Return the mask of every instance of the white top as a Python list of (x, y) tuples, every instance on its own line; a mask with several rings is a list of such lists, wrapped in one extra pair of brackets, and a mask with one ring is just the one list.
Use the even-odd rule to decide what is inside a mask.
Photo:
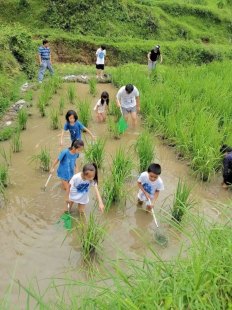
[(90, 188), (91, 185), (95, 186), (95, 182), (93, 181), (83, 180), (81, 176), (81, 174), (83, 173), (79, 172), (72, 177), (69, 183), (71, 184), (70, 192), (69, 197), (70, 201), (72, 201), (76, 203), (85, 204), (87, 204), (89, 201), (89, 195), (88, 195)]
[(104, 100), (103, 106), (101, 103), (101, 99), (99, 99), (96, 104), (94, 108), (94, 110), (98, 112), (99, 113), (104, 113), (105, 111), (106, 105), (107, 107), (106, 100)]
[(139, 93), (138, 89), (134, 86), (134, 87), (133, 91), (129, 94), (126, 92), (125, 87), (126, 86), (124, 86), (120, 88), (116, 96), (116, 97), (120, 102), (122, 107), (125, 108), (131, 108), (135, 106), (136, 106), (136, 97), (139, 97)]
[(102, 50), (100, 47), (96, 52), (97, 60), (96, 59), (96, 64), (104, 64), (105, 60), (106, 52), (106, 50)]
[[(156, 191), (160, 191), (164, 190), (164, 185), (162, 180), (159, 176), (155, 181), (150, 181), (148, 172), (142, 172), (138, 180), (142, 185), (144, 189), (152, 198), (153, 199)], [(148, 200), (140, 188), (138, 195), (138, 197), (141, 201), (145, 201)]]

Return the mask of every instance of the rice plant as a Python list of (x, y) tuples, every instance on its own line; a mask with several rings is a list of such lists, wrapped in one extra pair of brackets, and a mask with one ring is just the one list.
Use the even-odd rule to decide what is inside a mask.
[(7, 127), (6, 127), (1, 130), (0, 131), (0, 141), (2, 141), (9, 140), (12, 136), (15, 131), (15, 128), (11, 126)]
[(61, 97), (59, 103), (59, 114), (62, 115), (64, 114), (65, 101), (63, 97)]
[(7, 165), (9, 166), (11, 162), (11, 151), (9, 151), (9, 153), (6, 152), (3, 146), (2, 148), (1, 146), (0, 150), (0, 154), (4, 160)]
[(133, 168), (133, 163), (132, 158), (128, 151), (129, 150), (124, 150), (121, 146), (116, 152), (116, 153), (113, 159), (112, 168), (112, 176), (116, 179), (123, 183), (128, 180), (131, 176), (131, 172)]
[(107, 127), (111, 137), (113, 137), (115, 139), (120, 139), (120, 134), (119, 129), (117, 123), (114, 118), (110, 117), (108, 117), (107, 120)]
[(139, 160), (140, 172), (146, 171), (148, 167), (153, 160), (155, 155), (154, 152), (154, 139), (151, 134), (147, 131), (143, 131), (139, 136), (136, 142), (135, 147), (136, 150), (138, 154)]
[(67, 91), (69, 103), (72, 104), (74, 104), (76, 97), (76, 89), (74, 85), (70, 84)]
[(23, 108), (19, 110), (18, 115), (18, 122), (20, 130), (25, 130), (26, 128), (27, 121), (28, 119), (28, 115), (27, 111)]
[(13, 135), (11, 141), (11, 147), (13, 152), (20, 152), (22, 148), (22, 141), (20, 135), (20, 131), (18, 128), (15, 133)]
[(190, 198), (191, 189), (187, 186), (185, 182), (179, 179), (175, 195), (174, 196), (173, 204), (172, 209), (172, 217), (179, 223), (181, 222), (182, 218), (188, 210), (192, 207), (193, 207), (194, 203)]
[(80, 101), (78, 105), (77, 106), (79, 118), (82, 123), (85, 127), (88, 127), (89, 122), (91, 119), (91, 106), (89, 101), (85, 100), (84, 101)]
[(87, 148), (85, 148), (85, 155), (86, 161), (96, 163), (97, 167), (100, 168), (101, 168), (104, 159), (105, 151), (105, 145), (106, 141), (103, 139), (98, 139), (92, 143), (88, 144)]
[(8, 166), (6, 165), (1, 164), (0, 167), (0, 187), (2, 186), (6, 187), (8, 185), (9, 175), (8, 170)]
[(114, 116), (117, 121), (119, 120), (121, 116), (121, 112), (119, 108), (117, 106), (115, 102), (110, 102), (109, 107), (109, 115)]
[(55, 130), (59, 129), (61, 125), (59, 115), (59, 111), (55, 109), (52, 109), (50, 113), (50, 125), (53, 130)]
[(33, 106), (32, 102), (33, 98), (33, 91), (31, 90), (27, 90), (29, 91), (25, 92), (24, 97), (25, 100), (29, 105), (31, 108)]
[(40, 113), (41, 117), (44, 117), (46, 115), (45, 106), (44, 99), (41, 97), (40, 97), (37, 105)]
[(39, 154), (35, 155), (34, 154), (31, 158), (31, 161), (35, 161), (40, 164), (39, 165), (40, 169), (44, 171), (48, 171), (50, 170), (51, 162), (51, 156), (49, 151), (48, 151), (46, 147), (41, 149)]
[(90, 260), (93, 256), (95, 254), (101, 249), (101, 245), (104, 240), (105, 233), (106, 233), (104, 225), (100, 224), (93, 212), (91, 212), (87, 223), (81, 221), (77, 223), (77, 234), (80, 239), (81, 244), (82, 248), (83, 257), (86, 261)]
[(88, 82), (89, 86), (89, 91), (91, 95), (96, 96), (97, 92), (97, 80), (94, 78), (90, 78)]

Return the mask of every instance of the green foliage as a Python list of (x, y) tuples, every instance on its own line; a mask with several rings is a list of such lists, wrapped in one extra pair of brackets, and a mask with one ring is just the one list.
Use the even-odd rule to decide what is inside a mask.
[(7, 153), (4, 148), (5, 147), (1, 147), (0, 150), (0, 154), (4, 160), (5, 164), (7, 164), (7, 166), (9, 166), (11, 162), (11, 152)]
[(59, 129), (61, 125), (59, 115), (59, 110), (53, 109), (52, 109), (50, 113), (50, 125), (53, 130), (55, 130)]
[(135, 148), (138, 154), (140, 166), (140, 172), (147, 171), (148, 166), (153, 162), (154, 156), (154, 139), (151, 134), (147, 131), (143, 131), (139, 136), (136, 142)]
[(89, 82), (88, 80), (90, 94), (94, 96), (95, 97), (97, 93), (97, 82), (96, 78), (91, 78), (90, 80), (89, 78)]
[(61, 97), (59, 103), (59, 114), (62, 115), (63, 115), (64, 111), (65, 103), (65, 101), (63, 97)]
[(17, 129), (15, 133), (14, 131), (14, 133), (11, 140), (11, 147), (13, 152), (16, 153), (21, 151), (22, 147), (22, 141), (20, 135), (20, 129)]
[(98, 139), (92, 143), (88, 144), (87, 148), (85, 148), (85, 157), (87, 162), (92, 162), (96, 163), (97, 167), (100, 168), (102, 167), (103, 159), (104, 161), (105, 149), (105, 145), (106, 141), (102, 139)]
[(24, 109), (26, 108), (23, 108), (19, 110), (18, 115), (18, 122), (20, 130), (25, 130), (26, 128), (26, 126), (28, 118), (28, 114), (26, 110)]
[(29, 0), (19, 0), (19, 8), (22, 9), (27, 9), (30, 5), (28, 1)]
[(100, 224), (95, 215), (91, 211), (87, 224), (83, 221), (81, 221), (77, 222), (76, 226), (77, 236), (80, 240), (81, 243), (83, 256), (84, 260), (89, 261), (96, 252), (101, 250), (101, 245), (104, 240), (105, 233), (106, 233), (104, 225)]
[(191, 201), (190, 197), (191, 189), (187, 186), (185, 182), (179, 179), (175, 195), (174, 194), (174, 198), (172, 210), (172, 216), (177, 222), (181, 222), (182, 218), (189, 209), (194, 205), (193, 201)]
[(8, 184), (9, 176), (8, 169), (8, 165), (5, 165), (1, 164), (0, 167), (0, 187), (3, 188), (1, 187), (6, 187)]
[(14, 133), (15, 132), (15, 128), (11, 126), (7, 127), (6, 127), (0, 130), (0, 141), (2, 141), (9, 140)]
[(75, 103), (76, 95), (76, 90), (75, 85), (70, 84), (68, 88), (68, 99), (70, 104), (74, 104)]
[(88, 127), (89, 122), (91, 119), (91, 106), (89, 101), (85, 100), (83, 101), (79, 101), (78, 106), (77, 104), (78, 114), (79, 118), (82, 123), (85, 127)]
[(115, 122), (115, 118), (109, 117), (107, 119), (107, 127), (110, 134), (114, 139), (120, 139), (120, 134), (118, 126), (116, 120)]
[(39, 97), (38, 104), (37, 104), (41, 117), (44, 117), (46, 114), (46, 108), (44, 100), (44, 98), (42, 95)]
[(31, 161), (35, 161), (39, 163), (40, 169), (42, 169), (44, 171), (48, 171), (50, 170), (51, 162), (51, 156), (49, 150), (48, 151), (46, 147), (44, 148), (42, 148), (39, 154), (35, 155), (34, 154), (31, 158)]

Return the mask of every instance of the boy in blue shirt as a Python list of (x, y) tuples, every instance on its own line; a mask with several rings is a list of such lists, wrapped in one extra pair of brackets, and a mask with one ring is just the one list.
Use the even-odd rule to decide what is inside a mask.
[(39, 83), (42, 83), (46, 69), (48, 69), (49, 70), (51, 75), (55, 74), (51, 64), (51, 54), (50, 49), (48, 44), (49, 44), (48, 40), (43, 40), (43, 46), (40, 46), (38, 50), (39, 56), (40, 69), (39, 70), (38, 79)]

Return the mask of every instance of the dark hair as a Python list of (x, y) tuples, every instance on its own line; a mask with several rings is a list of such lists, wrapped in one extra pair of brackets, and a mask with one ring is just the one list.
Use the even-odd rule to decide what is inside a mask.
[(42, 41), (43, 45), (44, 45), (50, 42), (46, 39), (45, 39)]
[(105, 45), (101, 45), (101, 49), (104, 50), (106, 49)]
[(86, 174), (87, 171), (94, 171), (95, 173), (94, 179), (93, 179), (97, 184), (98, 182), (98, 172), (97, 165), (94, 163), (90, 163), (92, 164), (87, 164), (83, 166), (83, 174)]
[(74, 117), (76, 122), (78, 119), (77, 113), (73, 110), (69, 110), (66, 114), (66, 116), (65, 117), (67, 122), (69, 123), (69, 118), (72, 114)]
[(232, 147), (229, 146), (225, 144), (221, 146), (223, 147), (220, 148), (220, 153), (222, 153), (223, 154), (232, 152)]
[(76, 140), (73, 140), (71, 145), (69, 149), (70, 149), (70, 150), (74, 148), (77, 149), (81, 147), (84, 147), (84, 143), (83, 140), (79, 139), (74, 139)]
[(147, 171), (149, 172), (147, 173), (151, 172), (157, 175), (160, 175), (161, 173), (161, 166), (158, 164), (152, 163), (153, 164), (149, 164), (151, 165), (149, 166)]
[(109, 103), (109, 96), (108, 92), (104, 91), (103, 91), (101, 95), (101, 103), (103, 106), (105, 99), (106, 101), (107, 106)]
[(125, 89), (128, 94), (132, 93), (133, 89), (134, 91), (134, 86), (131, 84), (127, 84), (125, 87)]

